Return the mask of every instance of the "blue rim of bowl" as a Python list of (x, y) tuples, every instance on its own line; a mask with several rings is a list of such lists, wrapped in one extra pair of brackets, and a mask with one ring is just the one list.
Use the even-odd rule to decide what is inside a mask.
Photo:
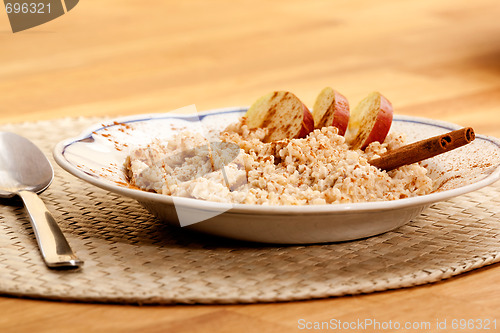
[[(376, 211), (390, 209), (398, 209), (426, 205), (449, 199), (453, 197), (471, 192), (492, 184), (500, 179), (500, 164), (493, 172), (479, 181), (453, 189), (420, 196), (389, 201), (380, 201), (357, 203), (314, 205), (297, 206), (293, 205), (268, 206), (264, 205), (219, 203), (191, 198), (175, 197), (175, 206), (179, 205), (185, 208), (208, 211), (218, 211), (230, 209), (230, 213), (274, 214), (325, 214), (368, 211)], [(95, 125), (83, 131), (79, 136), (61, 141), (54, 147), (53, 156), (57, 163), (65, 170), (76, 177), (103, 189), (129, 197), (139, 201), (174, 204), (174, 197), (125, 187), (83, 171), (68, 161), (64, 155), (67, 148), (73, 144), (91, 138), (93, 133), (120, 124), (127, 124), (167, 119), (180, 119), (186, 121), (193, 121), (202, 120), (207, 117), (231, 113), (244, 113), (249, 107), (232, 107), (222, 108), (201, 112), (196, 115), (187, 115), (171, 113), (142, 114), (112, 119), (100, 125)], [(462, 127), (461, 126), (447, 122), (419, 117), (396, 115), (393, 121), (406, 122), (436, 127), (451, 131)], [(488, 141), (500, 149), (500, 140), (496, 138), (482, 135), (476, 135), (476, 139)]]

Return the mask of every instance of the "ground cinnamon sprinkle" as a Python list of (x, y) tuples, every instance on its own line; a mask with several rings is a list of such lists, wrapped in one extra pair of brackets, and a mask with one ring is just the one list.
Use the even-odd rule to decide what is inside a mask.
[(130, 129), (133, 127), (131, 126), (130, 125), (126, 123), (122, 123), (115, 121), (112, 123), (116, 126), (121, 126), (125, 128), (126, 129)]

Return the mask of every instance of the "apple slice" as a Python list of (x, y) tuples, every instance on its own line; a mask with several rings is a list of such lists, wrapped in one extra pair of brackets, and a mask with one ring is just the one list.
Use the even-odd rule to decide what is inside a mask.
[(314, 130), (314, 120), (312, 114), (308, 109), (294, 94), (284, 91), (276, 91), (265, 95), (258, 99), (248, 110), (245, 115), (246, 119), (246, 123), (250, 129), (261, 128), (268, 128), (268, 133), (262, 141), (269, 142), (285, 139), (303, 138), (307, 136), (310, 132)]
[(376, 141), (383, 143), (391, 127), (393, 116), (393, 108), (391, 103), (383, 96), (377, 92), (373, 92), (361, 101), (352, 111), (348, 126), (346, 137), (346, 141), (350, 144), (352, 149), (365, 149), (371, 143)]
[(342, 136), (344, 135), (348, 126), (349, 118), (350, 116), (348, 100), (341, 94), (330, 87), (326, 87), (321, 91), (316, 100), (312, 112), (314, 120), (315, 128), (321, 128), (327, 126), (333, 126), (338, 128), (338, 134)]

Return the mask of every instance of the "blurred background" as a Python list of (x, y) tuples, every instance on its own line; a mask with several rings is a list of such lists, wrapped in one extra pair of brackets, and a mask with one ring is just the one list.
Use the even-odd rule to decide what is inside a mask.
[[(378, 90), (394, 104), (396, 114), (408, 114), (451, 121), (466, 126), (480, 126), (480, 133), (500, 136), (498, 120), (485, 125), (484, 117), (498, 117), (500, 110), (500, 2), (496, 0), (458, 1), (410, 0), (355, 1), (303, 0), (270, 1), (186, 0), (180, 1), (82, 0), (73, 10), (49, 23), (13, 34), (5, 10), (0, 8), (0, 123), (45, 119), (65, 116), (109, 116), (168, 111), (194, 103), (200, 111), (220, 107), (249, 105), (261, 95), (274, 90), (290, 90), (310, 106), (323, 86), (330, 86), (345, 95), (353, 106), (371, 91)], [(478, 109), (483, 119), (476, 120), (473, 115)]]

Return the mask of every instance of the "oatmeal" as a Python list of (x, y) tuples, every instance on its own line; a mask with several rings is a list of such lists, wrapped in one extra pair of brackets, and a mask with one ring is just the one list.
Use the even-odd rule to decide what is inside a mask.
[(266, 129), (249, 130), (244, 119), (230, 126), (220, 134), (221, 143), (211, 143), (198, 133), (180, 132), (167, 142), (154, 141), (146, 147), (133, 150), (126, 161), (127, 176), (132, 184), (144, 190), (169, 195), (221, 202), (267, 205), (310, 205), (392, 200), (428, 194), (432, 191), (432, 180), (426, 175), (427, 170), (418, 164), (407, 165), (389, 172), (383, 171), (369, 164), (368, 160), (403, 145), (405, 140), (402, 134), (389, 134), (383, 144), (376, 142), (370, 144), (364, 151), (349, 149), (344, 137), (339, 135), (337, 127), (325, 127), (315, 130), (303, 139), (289, 139), (268, 143), (262, 142), (268, 133)]

